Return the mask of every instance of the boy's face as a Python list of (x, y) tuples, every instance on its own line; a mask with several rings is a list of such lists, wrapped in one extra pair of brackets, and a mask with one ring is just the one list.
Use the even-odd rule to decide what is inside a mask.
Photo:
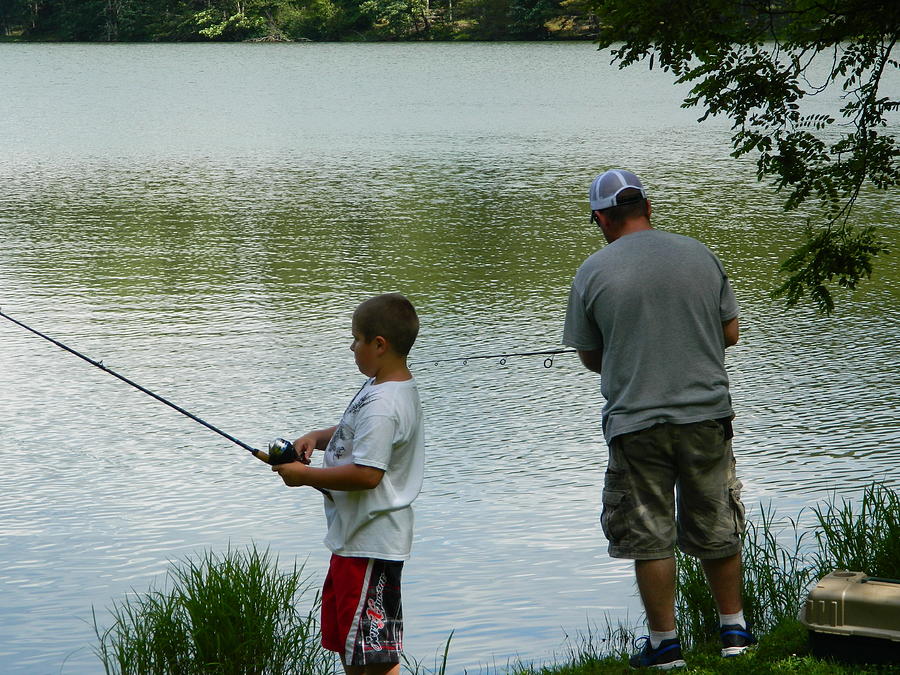
[(367, 342), (361, 332), (354, 325), (352, 329), (353, 340), (350, 347), (354, 354), (356, 364), (360, 372), (368, 377), (372, 377), (376, 375), (377, 367), (378, 363), (377, 338)]

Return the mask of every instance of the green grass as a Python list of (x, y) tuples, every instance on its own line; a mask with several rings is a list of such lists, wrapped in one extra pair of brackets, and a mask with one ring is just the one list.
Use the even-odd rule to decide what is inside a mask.
[[(743, 563), (743, 592), (745, 617), (758, 634), (763, 634), (796, 617), (810, 585), (817, 577), (804, 552), (804, 544), (808, 534), (800, 532), (797, 520), (789, 519), (788, 525), (778, 526), (775, 511), (761, 507), (757, 523), (748, 520), (742, 555)], [(719, 622), (717, 609), (698, 560), (678, 553), (677, 557), (678, 573), (676, 592), (676, 604), (678, 629), (684, 647), (718, 644)], [(793, 542), (787, 546), (781, 543), (785, 538), (785, 529)]]
[[(717, 612), (700, 566), (695, 559), (679, 555), (676, 600), (679, 632), (689, 668), (680, 672), (694, 673), (848, 675), (898, 672), (898, 665), (873, 665), (845, 664), (816, 658), (810, 653), (807, 630), (796, 618), (812, 583), (838, 568), (861, 571), (873, 576), (900, 578), (900, 493), (883, 484), (875, 483), (866, 488), (857, 506), (845, 499), (839, 503), (834, 497), (824, 504), (813, 508), (816, 524), (814, 531), (801, 532), (797, 520), (791, 519), (779, 527), (774, 511), (761, 508), (757, 522), (748, 522), (743, 549), (745, 614), (761, 641), (756, 649), (747, 654), (726, 660), (719, 657)], [(603, 636), (589, 635), (568, 657), (552, 665), (524, 666), (509, 671), (517, 675), (604, 675), (631, 672), (626, 661), (633, 638), (623, 626), (607, 626)]]
[[(788, 519), (787, 524), (780, 526), (773, 510), (762, 507), (755, 522), (748, 521), (743, 550), (743, 592), (745, 617), (758, 634), (764, 634), (796, 618), (812, 584), (831, 572), (840, 569), (866, 572), (870, 576), (900, 578), (900, 494), (883, 484), (872, 484), (865, 489), (858, 506), (845, 499), (839, 503), (833, 496), (827, 503), (812, 508), (817, 524), (813, 531), (801, 532), (797, 520)], [(678, 578), (676, 600), (679, 633), (686, 648), (716, 643), (718, 638), (718, 613), (699, 564), (694, 558), (678, 555)]]
[(311, 590), (302, 568), (296, 566), (289, 572), (278, 572), (276, 560), (254, 548), (244, 551), (230, 549), (224, 554), (208, 553), (172, 566), (168, 576), (168, 588), (131, 596), (111, 607), (113, 623), (109, 628), (100, 628), (95, 615), (94, 625), (99, 643), (95, 650), (108, 675), (167, 674), (187, 675), (213, 673), (220, 675), (284, 674), (309, 675), (334, 673), (333, 658), (320, 647), (316, 618), (318, 599), (316, 595), (305, 613), (299, 609), (303, 597)]
[[(712, 648), (708, 645), (685, 651), (685, 658), (689, 667), (676, 672), (707, 675), (725, 673), (736, 675), (785, 675), (789, 674), (808, 675), (878, 675), (897, 672), (897, 666), (869, 666), (840, 664), (815, 658), (809, 654), (806, 629), (796, 619), (784, 622), (762, 637), (758, 646), (755, 650), (739, 657), (724, 659), (719, 656), (717, 648)], [(525, 667), (510, 670), (510, 675), (620, 675), (637, 672), (629, 668), (626, 655), (593, 654), (584, 652), (565, 662), (552, 665)]]
[[(319, 596), (315, 595), (304, 613), (298, 606), (312, 590), (296, 564), (291, 572), (278, 572), (276, 559), (252, 549), (185, 560), (170, 570), (168, 588), (134, 595), (112, 607), (113, 625), (104, 629), (94, 623), (99, 643), (95, 650), (108, 674), (335, 675), (340, 669), (332, 655), (321, 649), (316, 620)], [(676, 601), (680, 631), (689, 673), (848, 675), (869, 675), (897, 672), (899, 667), (850, 665), (818, 659), (811, 655), (805, 627), (795, 618), (811, 584), (836, 569), (850, 569), (881, 577), (900, 578), (900, 493), (880, 483), (867, 486), (858, 505), (834, 499), (812, 509), (817, 524), (812, 531), (801, 532), (797, 519), (780, 525), (773, 510), (761, 508), (758, 518), (749, 524), (743, 541), (745, 615), (761, 640), (756, 650), (726, 661), (719, 656), (717, 613), (699, 564), (692, 558), (679, 556)], [(608, 675), (631, 672), (626, 661), (635, 637), (629, 628), (607, 622), (605, 626), (588, 630), (563, 654), (544, 664), (513, 664), (505, 668), (480, 668), (472, 674), (505, 673), (512, 675)], [(415, 675), (445, 675), (459, 672), (450, 668), (452, 632), (431, 669), (409, 655), (405, 657), (403, 672)]]
[(819, 527), (815, 534), (818, 544), (818, 550), (815, 557), (815, 573), (818, 578), (837, 568), (866, 572), (871, 576), (876, 576), (900, 579), (900, 494), (885, 485), (876, 483), (867, 487), (857, 509), (846, 498), (839, 504), (833, 499), (824, 505), (814, 508)]

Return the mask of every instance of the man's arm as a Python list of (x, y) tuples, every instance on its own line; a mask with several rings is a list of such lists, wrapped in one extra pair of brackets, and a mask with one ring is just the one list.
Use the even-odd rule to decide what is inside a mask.
[(723, 323), (723, 331), (725, 347), (733, 346), (739, 341), (739, 329), (738, 318), (736, 317), (728, 321)]
[(344, 465), (331, 467), (310, 467), (298, 461), (273, 466), (271, 471), (278, 472), (285, 484), (292, 487), (309, 486), (329, 490), (351, 491), (372, 489), (380, 483), (384, 474), (383, 470), (374, 467), (352, 463)]
[(602, 350), (577, 350), (578, 355), (585, 368), (597, 373), (601, 373), (602, 357)]

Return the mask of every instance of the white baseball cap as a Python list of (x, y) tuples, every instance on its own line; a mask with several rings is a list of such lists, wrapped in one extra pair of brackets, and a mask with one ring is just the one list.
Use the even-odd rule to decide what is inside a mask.
[(611, 169), (597, 176), (591, 184), (589, 191), (590, 206), (592, 211), (607, 209), (622, 204), (636, 202), (638, 198), (633, 198), (620, 202), (617, 198), (622, 191), (629, 188), (637, 189), (641, 195), (640, 199), (646, 199), (646, 193), (640, 180), (635, 174), (627, 170)]

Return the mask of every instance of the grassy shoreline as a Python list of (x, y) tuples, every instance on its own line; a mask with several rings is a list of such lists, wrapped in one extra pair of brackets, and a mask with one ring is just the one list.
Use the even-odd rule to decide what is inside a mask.
[[(112, 606), (113, 625), (107, 628), (94, 624), (98, 642), (94, 650), (108, 675), (137, 673), (254, 673), (328, 675), (341, 671), (331, 654), (323, 651), (316, 638), (318, 597), (300, 566), (289, 572), (278, 571), (277, 560), (252, 548), (247, 551), (231, 550), (221, 555), (212, 553), (174, 565), (168, 576), (169, 588), (130, 596)], [(745, 655), (725, 660), (719, 656), (717, 612), (697, 561), (679, 555), (676, 597), (679, 629), (689, 673), (808, 673), (812, 675), (841, 675), (898, 672), (900, 648), (894, 665), (866, 665), (839, 663), (814, 657), (805, 628), (796, 617), (810, 585), (836, 569), (860, 570), (872, 576), (900, 579), (900, 493), (877, 482), (866, 488), (858, 504), (834, 499), (812, 509), (818, 525), (811, 531), (801, 532), (796, 520), (791, 519), (793, 542), (783, 543), (785, 527), (779, 527), (773, 510), (761, 509), (758, 521), (750, 523), (744, 538), (745, 576), (744, 580), (745, 616), (761, 641), (758, 647)], [(602, 675), (631, 672), (626, 659), (635, 637), (626, 627), (609, 624), (601, 631), (588, 631), (564, 658), (554, 657), (552, 663), (513, 664), (501, 669), (480, 668), (470, 674), (505, 673), (512, 675)], [(452, 633), (444, 647), (441, 661), (430, 668), (409, 657), (403, 670), (414, 675), (443, 675), (460, 672), (452, 669)]]
[[(900, 493), (879, 482), (868, 486), (857, 504), (834, 497), (812, 509), (817, 526), (802, 532), (796, 518), (779, 527), (775, 511), (761, 507), (756, 522), (750, 521), (744, 539), (744, 584), (745, 614), (760, 639), (759, 647), (745, 655), (727, 660), (719, 656), (717, 611), (697, 561), (679, 555), (677, 590), (678, 627), (688, 668), (681, 672), (753, 674), (796, 673), (815, 675), (838, 675), (892, 673), (900, 671), (900, 644), (892, 665), (846, 663), (817, 658), (811, 650), (806, 627), (796, 618), (812, 584), (836, 569), (863, 571), (872, 576), (900, 579)], [(601, 640), (592, 639), (563, 663), (510, 670), (513, 675), (602, 675), (631, 672), (627, 663), (628, 643), (623, 629), (609, 627)]]
[[(817, 658), (810, 651), (806, 628), (797, 619), (784, 622), (760, 638), (758, 647), (742, 656), (728, 659), (720, 658), (718, 644), (708, 644), (684, 651), (687, 667), (678, 672), (708, 675), (723, 673), (739, 675), (752, 675), (793, 673), (815, 675), (877, 675), (897, 672), (897, 665), (888, 665), (845, 663)], [(629, 668), (626, 655), (605, 655), (582, 652), (561, 663), (520, 667), (509, 670), (507, 675), (617, 675), (636, 672)], [(418, 675), (428, 675), (429, 671), (421, 671)]]

